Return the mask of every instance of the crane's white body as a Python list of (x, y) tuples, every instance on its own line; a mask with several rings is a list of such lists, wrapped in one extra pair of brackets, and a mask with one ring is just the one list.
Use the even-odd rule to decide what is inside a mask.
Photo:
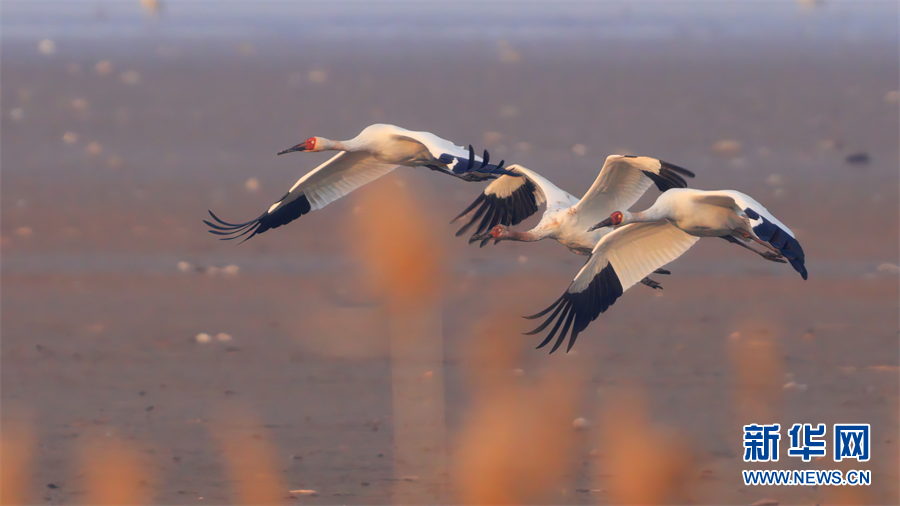
[[(546, 208), (539, 223), (527, 233), (533, 241), (549, 238), (557, 241), (576, 253), (586, 254), (601, 237), (611, 230), (603, 229), (586, 233), (587, 227), (578, 227), (578, 213), (574, 210), (580, 199), (563, 190), (539, 174), (520, 165), (512, 165), (507, 169), (526, 177), (537, 185), (541, 194), (540, 200), (546, 203)], [(499, 179), (508, 178), (513, 179), (509, 176), (503, 176)]]
[(734, 232), (739, 229), (760, 240), (754, 229), (762, 221), (748, 217), (746, 209), (751, 209), (794, 238), (794, 233), (757, 201), (745, 194), (732, 190), (707, 191), (694, 189), (674, 189), (660, 195), (654, 205), (644, 211), (637, 213), (623, 212), (622, 224), (662, 220), (666, 220), (685, 232), (696, 237), (717, 237), (730, 235), (744, 241), (750, 240), (743, 234)]
[[(618, 225), (665, 220), (688, 234), (697, 237), (723, 237), (740, 245), (753, 241), (762, 245), (775, 253), (753, 251), (770, 260), (781, 262), (784, 257), (805, 281), (808, 277), (803, 249), (792, 231), (756, 200), (745, 194), (732, 190), (707, 191), (692, 189), (674, 189), (662, 194), (653, 205), (645, 211), (633, 213), (623, 210)], [(605, 226), (614, 216), (597, 225)]]

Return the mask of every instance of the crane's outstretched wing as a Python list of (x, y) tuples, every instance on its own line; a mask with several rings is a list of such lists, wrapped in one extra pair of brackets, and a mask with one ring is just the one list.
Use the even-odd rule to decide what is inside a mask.
[(805, 267), (805, 255), (801, 246), (790, 229), (776, 218), (761, 204), (746, 194), (732, 190), (722, 190), (718, 191), (707, 191), (693, 197), (697, 200), (712, 205), (717, 205), (723, 207), (730, 207), (746, 215), (753, 231), (761, 241), (765, 241), (777, 248), (804, 280), (808, 279), (808, 273)]
[(575, 207), (579, 221), (595, 223), (609, 216), (613, 211), (629, 209), (645, 192), (654, 183), (661, 192), (673, 188), (683, 188), (688, 185), (682, 176), (692, 177), (696, 176), (692, 172), (661, 160), (640, 156), (610, 155), (606, 160), (596, 180)]
[(550, 333), (537, 348), (542, 348), (551, 341), (563, 325), (562, 330), (550, 352), (555, 352), (572, 329), (567, 352), (572, 348), (579, 334), (594, 320), (611, 306), (629, 288), (657, 269), (676, 259), (691, 247), (700, 238), (689, 235), (666, 221), (631, 224), (621, 227), (604, 236), (596, 245), (591, 256), (565, 292), (553, 305), (541, 312), (525, 318), (532, 319), (540, 318), (553, 311), (540, 326), (525, 335), (533, 335), (541, 332), (552, 323), (556, 321)]
[[(488, 185), (475, 201), (451, 222), (452, 223), (465, 217), (469, 219), (455, 235), (459, 236), (465, 234), (474, 224), (479, 223), (469, 242), (475, 241), (477, 236), (500, 224), (510, 226), (515, 225), (534, 214), (544, 202), (553, 203), (560, 201), (568, 202), (574, 198), (535, 172), (519, 165), (512, 165), (507, 168), (513, 175), (503, 175)], [(487, 243), (490, 239), (481, 239), (481, 246)]]
[(390, 172), (398, 166), (379, 162), (366, 152), (346, 152), (342, 151), (298, 180), (290, 190), (264, 213), (255, 219), (244, 223), (233, 223), (225, 222), (209, 211), (215, 223), (203, 220), (211, 228), (210, 233), (223, 236), (222, 240), (234, 239), (249, 233), (245, 241), (260, 233), (286, 224), (313, 210), (318, 210), (358, 188)]

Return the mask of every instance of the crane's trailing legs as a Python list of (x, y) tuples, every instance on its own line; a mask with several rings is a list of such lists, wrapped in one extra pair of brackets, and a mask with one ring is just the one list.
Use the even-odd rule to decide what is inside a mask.
[[(639, 282), (653, 289), (664, 289), (660, 283), (653, 280), (648, 277), (645, 277)], [(655, 275), (656, 274), (670, 275), (672, 273), (666, 269), (659, 268), (654, 271)]]
[(645, 285), (653, 289), (663, 289), (662, 285), (660, 283), (653, 280), (648, 277), (644, 277), (640, 282)]
[[(749, 250), (759, 255), (767, 260), (779, 263), (786, 263), (781, 254), (770, 251), (761, 252), (751, 247), (732, 236), (722, 236), (722, 239), (740, 246)], [(758, 240), (755, 242), (759, 242), (770, 248), (772, 247)]]

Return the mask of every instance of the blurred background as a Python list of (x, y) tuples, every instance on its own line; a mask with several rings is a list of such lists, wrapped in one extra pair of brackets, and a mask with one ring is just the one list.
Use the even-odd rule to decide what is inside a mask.
[[(897, 504), (898, 500), (898, 272), (898, 101), (898, 6), (896, 2), (606, 2), (602, 3), (55, 1), (2, 2), (2, 220), (2, 503), (219, 504), (539, 503), (544, 504)], [(404, 167), (326, 208), (240, 245), (216, 240), (202, 223), (208, 208), (230, 222), (254, 218), (329, 154), (274, 155), (312, 135), (345, 140), (377, 121), (422, 130), (534, 169), (577, 196), (586, 192), (609, 153), (651, 155), (692, 170), (694, 188), (740, 190), (753, 196), (793, 229), (806, 252), (810, 279), (720, 241), (702, 241), (670, 266), (661, 291), (636, 286), (584, 332), (572, 352), (547, 355), (519, 315), (536, 313), (558, 298), (585, 260), (553, 242), (469, 246), (449, 223), (485, 186)], [(752, 465), (742, 462), (742, 425), (803, 423), (871, 423), (873, 457), (864, 465), (821, 459), (807, 463), (787, 456), (784, 432), (780, 462)], [(744, 487), (740, 469), (872, 469), (871, 487)], [(651, 189), (636, 207), (648, 207), (659, 194)]]

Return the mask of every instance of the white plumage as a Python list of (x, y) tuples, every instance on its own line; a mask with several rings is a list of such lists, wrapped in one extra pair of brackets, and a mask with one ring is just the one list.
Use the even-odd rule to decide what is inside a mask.
[(569, 292), (581, 292), (598, 272), (610, 263), (616, 271), (623, 292), (638, 282), (648, 274), (676, 259), (689, 249), (698, 239), (663, 221), (659, 222), (636, 224), (619, 228), (604, 236), (598, 243), (589, 260), (578, 274), (570, 287)]

